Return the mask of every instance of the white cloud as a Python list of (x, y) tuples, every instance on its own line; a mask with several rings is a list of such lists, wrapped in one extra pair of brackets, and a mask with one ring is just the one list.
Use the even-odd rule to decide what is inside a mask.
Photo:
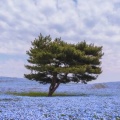
[(0, 76), (16, 77), (24, 77), (24, 73), (27, 72), (27, 71), (24, 66), (25, 62), (21, 60), (17, 60), (9, 59), (10, 60), (0, 61), (1, 66), (0, 67)]
[[(85, 0), (68, 0), (70, 1), (64, 0), (26, 0), (22, 1), (14, 0), (0, 0), (0, 34), (1, 32), (0, 39), (0, 53), (9, 54), (22, 54), (24, 55), (30, 46), (30, 42), (41, 33), (44, 35), (50, 35), (54, 38), (56, 37), (60, 37), (64, 40), (70, 42), (75, 43), (82, 40), (85, 40), (90, 43), (94, 43), (98, 45), (103, 45), (105, 54), (103, 58), (103, 71), (111, 71), (118, 70), (120, 61), (119, 62), (120, 57), (118, 52), (120, 49), (118, 45), (120, 42), (120, 13), (119, 15), (120, 10), (119, 6), (120, 2), (119, 0), (89, 0), (91, 1)], [(110, 65), (110, 67), (107, 66)]]
[[(17, 42), (18, 41), (12, 42), (14, 41), (8, 41), (7, 43), (5, 42), (0, 42), (0, 46), (1, 44), (0, 49), (0, 55), (1, 53), (4, 54), (12, 54), (10, 55), (17, 54), (15, 55), (20, 54), (25, 54), (28, 49), (29, 51), (30, 45), (31, 44), (27, 44), (29, 43), (23, 41), (19, 41)], [(19, 44), (17, 43), (19, 42)]]

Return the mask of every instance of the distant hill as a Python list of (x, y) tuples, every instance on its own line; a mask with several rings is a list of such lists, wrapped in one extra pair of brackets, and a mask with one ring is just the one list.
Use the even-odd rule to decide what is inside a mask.
[[(103, 83), (83, 84), (75, 83), (61, 84), (57, 90), (56, 92), (67, 92), (79, 94), (79, 93), (94, 94), (105, 94), (103, 93), (108, 94), (119, 94), (120, 88), (120, 82), (105, 82), (107, 83)], [(40, 84), (39, 83), (39, 82), (28, 80), (24, 78), (8, 77), (0, 76), (0, 92), (6, 92), (10, 91), (14, 92), (14, 91), (18, 92), (31, 91), (48, 91), (49, 87), (49, 84), (44, 85)]]

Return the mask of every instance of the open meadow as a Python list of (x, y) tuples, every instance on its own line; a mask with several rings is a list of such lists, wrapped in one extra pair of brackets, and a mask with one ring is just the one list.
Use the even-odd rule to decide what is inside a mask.
[(54, 97), (51, 97), (41, 96), (37, 93), (41, 93), (47, 94), (49, 85), (42, 85), (34, 81), (30, 81), (25, 79), (19, 78), (14, 78), (0, 77), (0, 120), (120, 120), (120, 82), (99, 83), (91, 84), (83, 85), (85, 84), (77, 84), (73, 83), (65, 84), (66, 85), (61, 84), (59, 88), (58, 88)]

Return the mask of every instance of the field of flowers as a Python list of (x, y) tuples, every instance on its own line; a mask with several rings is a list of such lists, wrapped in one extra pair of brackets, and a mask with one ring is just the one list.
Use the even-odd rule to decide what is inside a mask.
[(76, 84), (70, 83), (72, 84), (61, 85), (56, 92), (58, 93), (62, 93), (71, 94), (75, 96), (69, 96), (59, 97), (61, 96), (53, 97), (37, 97), (19, 96), (10, 94), (10, 93), (15, 92), (20, 93), (18, 92), (23, 92), (40, 91), (47, 92), (48, 90), (49, 85), (42, 85), (34, 81), (30, 81), (25, 79), (15, 78), (10, 78), (0, 77), (0, 120), (120, 120), (120, 82), (103, 83), (89, 84), (85, 85), (81, 84)]

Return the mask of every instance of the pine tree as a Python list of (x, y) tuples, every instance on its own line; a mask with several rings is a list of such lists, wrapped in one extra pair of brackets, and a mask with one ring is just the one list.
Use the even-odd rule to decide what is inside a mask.
[(84, 41), (76, 44), (72, 44), (62, 41), (61, 38), (55, 38), (55, 40), (52, 40), (50, 36), (50, 35), (45, 37), (41, 34), (40, 33), (39, 37), (32, 42), (31, 41), (32, 46), (28, 52), (27, 50), (27, 55), (29, 56), (28, 61), (30, 64), (24, 66), (28, 69), (32, 71), (31, 72), (30, 74), (25, 74), (24, 76), (29, 79), (38, 81), (43, 84), (51, 83), (50, 84), (48, 96), (52, 96), (52, 95), (61, 83), (78, 82), (76, 83), (81, 82), (86, 84), (88, 82), (94, 80), (98, 77), (98, 75), (102, 73), (100, 65), (101, 65), (101, 63), (100, 59), (101, 59), (103, 55), (102, 50), (102, 46), (99, 47), (94, 45), (95, 44), (88, 44)]

